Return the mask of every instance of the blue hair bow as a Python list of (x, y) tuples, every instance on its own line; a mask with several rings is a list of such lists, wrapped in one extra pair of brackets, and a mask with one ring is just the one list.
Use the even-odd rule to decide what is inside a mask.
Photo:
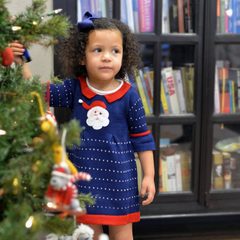
[(78, 22), (77, 27), (78, 25), (78, 31), (80, 31), (86, 28), (89, 28), (93, 26), (94, 24), (93, 25), (93, 20), (98, 19), (96, 18), (100, 18), (98, 16), (91, 12), (87, 11), (84, 15), (82, 19), (82, 21)]

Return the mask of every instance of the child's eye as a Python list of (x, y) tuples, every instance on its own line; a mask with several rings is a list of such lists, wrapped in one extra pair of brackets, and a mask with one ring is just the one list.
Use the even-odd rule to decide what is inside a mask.
[(94, 52), (101, 52), (101, 49), (100, 48), (96, 48), (95, 50), (94, 48)]
[(112, 50), (113, 53), (117, 53), (120, 52), (116, 49)]

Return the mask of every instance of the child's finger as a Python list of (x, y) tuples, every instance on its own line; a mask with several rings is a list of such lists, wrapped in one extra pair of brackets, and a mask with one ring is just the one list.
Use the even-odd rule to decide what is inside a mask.
[(146, 205), (150, 204), (153, 200), (153, 196), (152, 192), (148, 192), (148, 196), (147, 199), (142, 202), (142, 205)]

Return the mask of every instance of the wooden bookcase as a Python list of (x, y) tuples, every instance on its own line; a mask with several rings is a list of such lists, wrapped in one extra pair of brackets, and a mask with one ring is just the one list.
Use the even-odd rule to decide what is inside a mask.
[[(214, 83), (216, 55), (215, 50), (217, 45), (222, 44), (239, 44), (240, 40), (240, 34), (216, 34), (216, 20), (217, 0), (196, 0), (195, 17), (195, 32), (190, 34), (162, 34), (162, 27), (161, 23), (162, 15), (162, 0), (155, 0), (155, 22), (155, 29), (154, 33), (143, 33), (135, 34), (140, 44), (149, 44), (153, 46), (154, 89), (153, 114), (146, 116), (147, 122), (151, 129), (156, 142), (156, 151), (154, 152), (156, 173), (155, 179), (156, 189), (156, 195), (153, 203), (147, 206), (141, 206), (141, 221), (134, 230), (137, 237), (144, 233), (143, 227), (150, 224), (158, 236), (163, 236), (172, 235), (172, 229), (166, 230), (161, 233), (159, 226), (175, 223), (179, 224), (180, 218), (185, 225), (197, 224), (206, 224), (206, 230), (210, 226), (209, 219), (213, 222), (222, 219), (224, 224), (218, 224), (213, 226), (214, 231), (220, 228), (222, 232), (227, 231), (223, 226), (228, 226), (224, 223), (234, 221), (236, 223), (240, 221), (240, 190), (236, 189), (212, 191), (211, 186), (212, 156), (214, 124), (238, 124), (240, 119), (240, 113), (230, 114), (214, 114)], [(160, 114), (160, 95), (161, 73), (162, 49), (162, 44), (168, 44), (172, 46), (192, 46), (194, 59), (194, 101), (192, 113), (175, 115), (166, 115)], [(158, 193), (159, 174), (158, 176), (160, 150), (159, 146), (161, 134), (161, 127), (171, 125), (189, 126), (191, 129), (191, 157), (192, 161), (191, 170), (191, 190), (187, 192)], [(77, 5), (76, 1), (60, 0), (54, 0), (54, 9), (61, 8), (70, 18), (74, 25), (77, 21), (76, 13)], [(70, 119), (70, 112), (66, 109), (56, 109), (55, 114), (60, 124)], [(113, 0), (113, 17), (120, 20), (120, 0)], [(61, 75), (60, 66), (56, 55), (54, 61), (55, 75)], [(176, 235), (186, 232), (191, 232), (192, 228), (176, 230)], [(146, 239), (152, 235), (146, 232)], [(201, 228), (200, 232), (205, 230)], [(229, 230), (234, 228), (228, 227)]]

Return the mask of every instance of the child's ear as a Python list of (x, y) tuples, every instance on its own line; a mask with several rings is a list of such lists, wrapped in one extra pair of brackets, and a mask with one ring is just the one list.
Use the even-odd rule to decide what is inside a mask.
[(79, 62), (80, 64), (81, 65), (85, 65), (85, 60), (83, 60)]

